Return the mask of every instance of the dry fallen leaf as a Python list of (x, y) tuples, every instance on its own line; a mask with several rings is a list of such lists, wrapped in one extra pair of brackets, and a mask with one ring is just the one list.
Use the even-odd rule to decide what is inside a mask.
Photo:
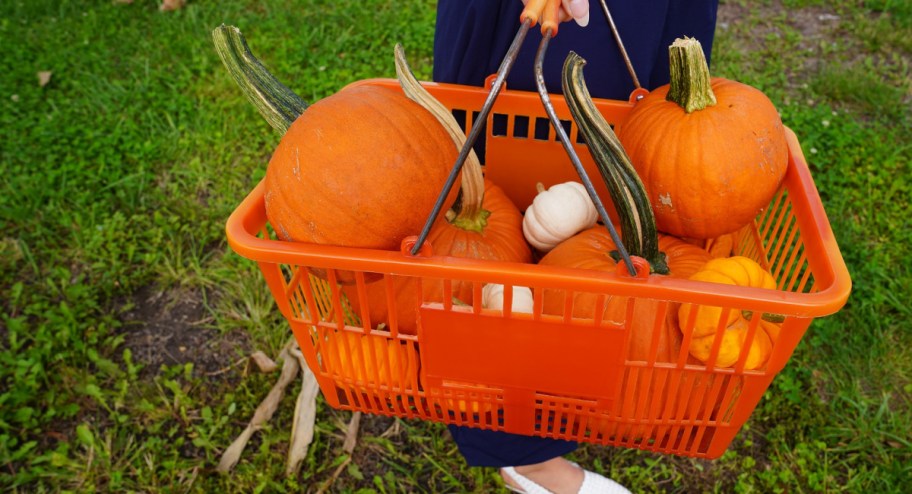
[(294, 419), (286, 464), (286, 476), (291, 477), (297, 474), (303, 461), (306, 457), (309, 446), (313, 442), (316, 413), (316, 399), (319, 392), (319, 387), (314, 375), (308, 366), (299, 348), (295, 346), (288, 352), (298, 360), (302, 373), (302, 386), (296, 404), (294, 414)]
[(278, 368), (277, 364), (262, 351), (256, 351), (250, 356), (250, 360), (255, 364), (258, 370), (262, 373), (270, 373), (274, 371)]
[(349, 425), (348, 425), (343, 443), (343, 451), (351, 456), (357, 443), (357, 437), (362, 413), (358, 411), (353, 413)]
[(160, 6), (160, 11), (170, 11), (177, 10), (181, 8), (186, 4), (186, 0), (162, 0), (162, 4)]
[(279, 354), (278, 359), (283, 361), (281, 372), (277, 381), (270, 390), (266, 397), (255, 410), (253, 416), (247, 426), (235, 440), (223, 453), (216, 470), (221, 473), (227, 473), (236, 465), (243, 451), (254, 432), (262, 428), (272, 417), (284, 395), (285, 390), (297, 374), (299, 369), (299, 361), (289, 353), (292, 346), (297, 344), (293, 337)]
[(52, 73), (51, 71), (38, 71), (37, 75), (40, 87), (44, 87), (49, 83), (51, 79)]

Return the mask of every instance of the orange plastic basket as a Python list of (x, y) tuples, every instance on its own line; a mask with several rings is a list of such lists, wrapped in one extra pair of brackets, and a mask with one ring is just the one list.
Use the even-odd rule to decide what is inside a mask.
[[(789, 130), (789, 167), (783, 185), (766, 210), (736, 236), (735, 254), (751, 257), (769, 269), (778, 282), (778, 290), (733, 287), (658, 276), (638, 276), (515, 263), (479, 261), (431, 255), (277, 241), (267, 224), (261, 182), (234, 211), (227, 223), (227, 239), (236, 253), (258, 262), (278, 306), (289, 323), (329, 405), (339, 409), (464, 425), (485, 429), (627, 447), (702, 458), (720, 457), (750, 415), (776, 374), (784, 367), (813, 318), (838, 312), (848, 297), (851, 281), (795, 135)], [(724, 327), (721, 323), (708, 364), (695, 364), (689, 353), (686, 333), (675, 361), (656, 361), (657, 340), (647, 358), (635, 359), (626, 351), (631, 317), (648, 304), (653, 336), (681, 302), (786, 316), (767, 363), (758, 370), (745, 370), (745, 354), (731, 368), (714, 365)], [(521, 210), (531, 204), (537, 181), (547, 185), (578, 179), (535, 93), (503, 90), (486, 123), (485, 174), (503, 188)], [(367, 296), (355, 306), (343, 295), (337, 271), (355, 271), (356, 289), (363, 295), (368, 283), (385, 284), (390, 315), (398, 304), (407, 303), (418, 311), (418, 335), (401, 334), (395, 317), (379, 328), (370, 322)], [(488, 93), (487, 89), (425, 82), (426, 88), (470, 128)], [(508, 300), (503, 311), (482, 308), (480, 292), (486, 283), (531, 287), (535, 293), (533, 314), (513, 313)], [(596, 293), (602, 303), (612, 296), (628, 296), (626, 321), (573, 318), (571, 293)], [(391, 291), (396, 283), (406, 280), (444, 284), (443, 302), (420, 299), (402, 301)], [(542, 315), (542, 293), (546, 289), (568, 294), (564, 315)], [(634, 104), (623, 101), (599, 100), (595, 102), (609, 122), (620, 122)], [(472, 283), (475, 301), (468, 306), (452, 302), (452, 283), (458, 279)], [(581, 142), (562, 96), (551, 99), (573, 142)], [(599, 176), (584, 144), (576, 144), (578, 154), (596, 183)], [(356, 82), (399, 89), (396, 80), (376, 79)], [(748, 345), (758, 329), (755, 322), (748, 334)], [(328, 273), (321, 278), (310, 273), (317, 271)], [(608, 204), (607, 190), (600, 189)]]

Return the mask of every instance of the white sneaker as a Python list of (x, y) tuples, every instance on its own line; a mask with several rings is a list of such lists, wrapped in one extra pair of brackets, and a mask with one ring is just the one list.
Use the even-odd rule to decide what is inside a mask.
[[(584, 479), (577, 494), (633, 494), (629, 490), (616, 482), (603, 476), (584, 469)], [(521, 490), (509, 485), (505, 485), (511, 491), (523, 494), (554, 494), (540, 485), (517, 472), (514, 467), (505, 467), (500, 470), (521, 487)]]

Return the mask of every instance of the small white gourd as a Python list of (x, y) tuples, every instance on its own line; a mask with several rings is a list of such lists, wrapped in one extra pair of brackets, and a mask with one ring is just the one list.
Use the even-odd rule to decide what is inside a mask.
[(584, 186), (580, 183), (572, 181), (554, 185), (546, 191), (541, 183), (537, 184), (538, 193), (530, 206), (526, 209), (523, 220), (523, 231), (526, 241), (541, 252), (548, 252), (560, 243), (581, 231), (593, 226), (598, 219), (599, 215)]
[[(504, 285), (491, 283), (485, 285), (482, 289), (482, 300), (484, 308), (499, 310), (503, 310), (504, 294)], [(530, 288), (523, 286), (513, 286), (512, 311), (519, 313), (532, 313), (533, 309), (533, 296)]]

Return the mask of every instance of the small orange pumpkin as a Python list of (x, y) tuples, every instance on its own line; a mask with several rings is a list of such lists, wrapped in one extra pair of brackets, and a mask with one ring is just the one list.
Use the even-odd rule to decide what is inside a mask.
[(725, 234), (711, 239), (707, 239), (704, 246), (713, 258), (723, 258), (730, 257), (734, 251), (736, 239), (735, 234), (731, 233), (729, 234)]
[[(678, 322), (685, 331), (692, 331), (691, 343), (689, 349), (692, 356), (705, 363), (709, 360), (719, 323), (722, 318), (726, 316), (725, 327), (716, 362), (718, 367), (731, 367), (739, 360), (752, 321), (742, 311), (730, 310), (712, 306), (697, 306), (692, 330), (686, 329), (693, 306), (689, 304), (682, 304), (678, 311)], [(775, 279), (765, 269), (749, 258), (741, 256), (726, 258), (717, 258), (710, 261), (689, 279), (693, 280), (775, 290), (777, 287)], [(760, 319), (759, 325), (749, 346), (744, 368), (750, 370), (762, 367), (767, 361), (780, 330), (780, 323)]]
[[(428, 237), (434, 255), (438, 255), (476, 259), (527, 263), (531, 261), (531, 251), (522, 234), (522, 217), (517, 208), (501, 189), (489, 181), (485, 180), (483, 208), (473, 216), (454, 216), (451, 221), (437, 221)], [(417, 334), (417, 310), (421, 299), (439, 302), (443, 300), (443, 281), (424, 280), (422, 284), (424, 291), (423, 297), (419, 298), (417, 280), (409, 278), (396, 278), (393, 283), (398, 331), (404, 334)], [(371, 324), (388, 323), (390, 318), (386, 283), (379, 281), (365, 285)], [(451, 295), (461, 303), (472, 304), (474, 298), (471, 282), (453, 281)], [(360, 307), (360, 298), (356, 285), (343, 286), (343, 291), (354, 307)]]
[(645, 185), (654, 209), (658, 230), (682, 237), (706, 239), (732, 232), (752, 221), (768, 204), (779, 187), (787, 168), (787, 145), (783, 125), (775, 107), (761, 91), (742, 83), (720, 78), (711, 78), (700, 43), (693, 39), (677, 39), (670, 47), (671, 83), (654, 90), (638, 102), (618, 128), (618, 136)]
[(352, 380), (358, 386), (374, 386), (383, 385), (392, 388), (411, 389), (412, 385), (409, 379), (417, 373), (418, 355), (412, 343), (403, 342), (377, 334), (362, 334), (349, 331), (339, 331), (318, 346), (324, 368), (328, 371), (331, 377), (345, 381)]

